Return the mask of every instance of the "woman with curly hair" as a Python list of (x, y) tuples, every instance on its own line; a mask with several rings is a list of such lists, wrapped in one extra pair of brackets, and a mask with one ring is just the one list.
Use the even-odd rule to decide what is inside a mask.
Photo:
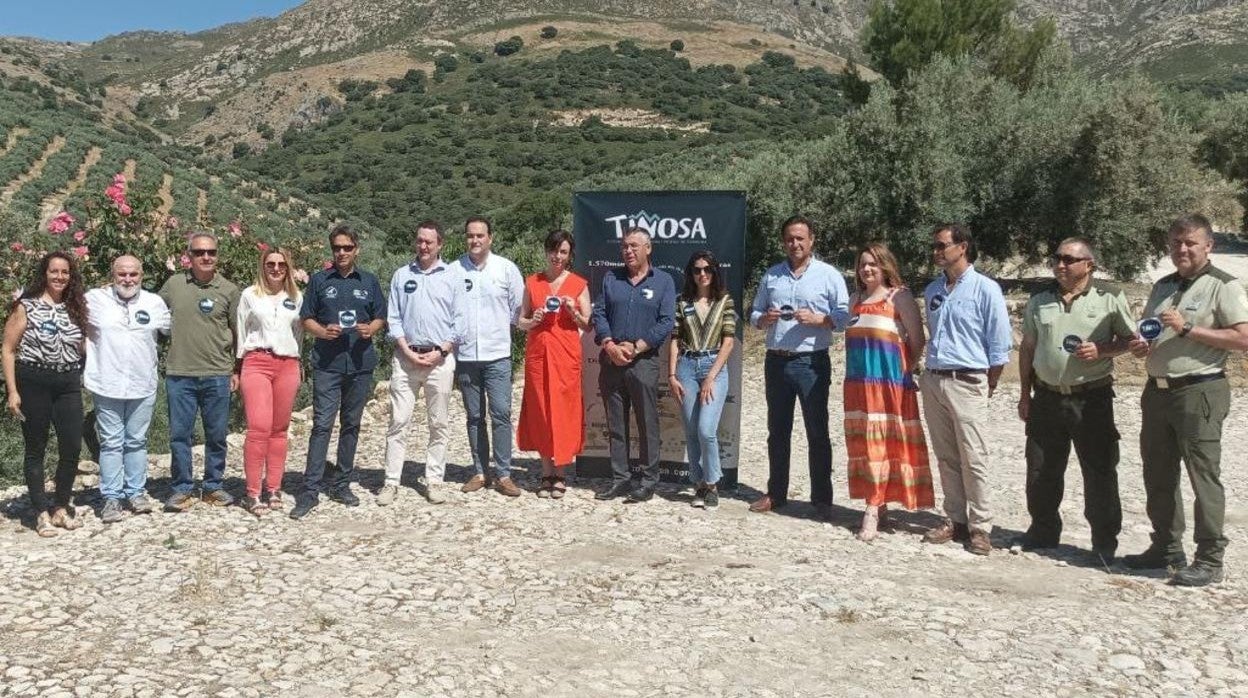
[[(73, 258), (63, 251), (52, 251), (42, 258), (29, 285), (11, 305), (4, 332), (2, 355), (9, 411), (21, 421), (25, 447), (24, 474), (32, 508), (36, 513), (35, 530), (41, 537), (57, 535), (56, 527), (72, 530), (82, 526), (71, 505), (71, 494), (82, 444), (83, 412), (81, 387), (87, 309), (83, 279)], [(44, 461), (50, 424), (56, 428), (59, 458), (54, 478), (55, 492), (51, 509), (45, 493)]]

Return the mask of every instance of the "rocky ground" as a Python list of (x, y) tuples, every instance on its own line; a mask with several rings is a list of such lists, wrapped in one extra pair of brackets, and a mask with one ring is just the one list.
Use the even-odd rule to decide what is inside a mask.
[[(1248, 435), (1248, 393), (1240, 389), (1224, 435), (1230, 547), (1226, 583), (1196, 590), (1168, 587), (1158, 575), (1135, 575), (1090, 561), (1077, 467), (1067, 485), (1067, 546), (1047, 555), (1001, 551), (980, 559), (956, 547), (923, 545), (919, 533), (938, 519), (931, 511), (906, 515), (899, 531), (866, 545), (852, 537), (861, 506), (844, 498), (843, 444), (835, 428), (837, 520), (821, 524), (801, 502), (781, 514), (749, 515), (746, 503), (767, 480), (761, 370), (747, 368), (741, 494), (711, 514), (688, 506), (689, 493), (673, 485), (648, 504), (595, 503), (596, 482), (580, 481), (562, 502), (481, 492), (434, 506), (406, 487), (393, 508), (378, 508), (368, 490), (381, 484), (385, 401), (371, 405), (360, 455), (362, 507), (350, 510), (328, 501), (301, 523), (276, 514), (257, 520), (236, 507), (134, 517), (105, 528), (89, 509), (94, 491), (84, 492), (79, 508), (85, 528), (43, 540), (18, 523), (27, 503), (18, 487), (0, 493), (7, 518), (0, 522), (0, 695), (234, 696), (417, 695), (728, 695), (1248, 695), (1248, 584), (1245, 579), (1248, 480), (1239, 446)], [(1004, 546), (1025, 526), (1022, 425), (1013, 415), (1018, 388), (1008, 384), (994, 400), (1000, 405), (995, 473), (996, 544)], [(1124, 386), (1118, 398), (1125, 524), (1121, 553), (1141, 550), (1148, 535), (1140, 477), (1138, 387)], [(804, 442), (795, 452), (794, 500), (808, 497)], [(299, 422), (291, 464), (301, 470), (307, 425)], [(231, 450), (229, 488), (241, 494), (238, 443)], [(454, 430), (452, 463), (468, 462), (463, 431)], [(152, 468), (155, 495), (168, 493), (164, 462)], [(536, 461), (520, 458), (521, 484), (534, 486)], [(411, 455), (419, 461), (424, 429), (413, 432)], [(413, 485), (422, 465), (412, 462), (404, 482)], [(458, 464), (449, 474), (462, 482), (470, 473)]]

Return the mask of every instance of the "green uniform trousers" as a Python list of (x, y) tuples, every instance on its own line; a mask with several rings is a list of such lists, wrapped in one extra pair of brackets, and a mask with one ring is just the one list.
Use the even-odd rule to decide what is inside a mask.
[(1220, 465), (1222, 425), (1229, 411), (1230, 393), (1228, 381), (1223, 378), (1172, 389), (1159, 389), (1150, 381), (1141, 398), (1142, 424), (1140, 443), (1148, 513), (1153, 529), (1153, 547), (1169, 553), (1177, 553), (1183, 550), (1184, 512), (1180, 483), (1180, 461), (1185, 465), (1195, 497), (1194, 514), (1194, 537), (1197, 547), (1195, 560), (1213, 566), (1221, 566), (1227, 540), (1223, 534), (1225, 496), (1220, 477)]

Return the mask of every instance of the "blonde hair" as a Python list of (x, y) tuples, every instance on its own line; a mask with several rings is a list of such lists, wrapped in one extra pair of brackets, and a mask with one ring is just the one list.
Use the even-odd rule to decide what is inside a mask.
[(884, 286), (891, 288), (899, 288), (904, 285), (894, 256), (884, 244), (879, 242), (870, 242), (860, 248), (855, 263), (854, 281), (856, 289), (860, 292), (865, 291), (865, 286), (861, 280), (858, 272), (863, 254), (871, 254), (884, 276)]
[(286, 264), (286, 276), (284, 281), (283, 288), (289, 298), (294, 299), (300, 294), (294, 279), (294, 268), (291, 254), (287, 249), (278, 247), (262, 251), (259, 259), (255, 283), (256, 293), (261, 296), (269, 295), (267, 284), (265, 280), (265, 263), (268, 257), (273, 254), (280, 254)]

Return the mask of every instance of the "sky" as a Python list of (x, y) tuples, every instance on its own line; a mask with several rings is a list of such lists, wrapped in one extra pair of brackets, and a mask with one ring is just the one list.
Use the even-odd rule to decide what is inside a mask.
[(28, 36), (61, 41), (94, 41), (113, 34), (140, 29), (198, 31), (258, 17), (273, 17), (298, 4), (301, 0), (108, 0), (0, 0), (0, 36)]

